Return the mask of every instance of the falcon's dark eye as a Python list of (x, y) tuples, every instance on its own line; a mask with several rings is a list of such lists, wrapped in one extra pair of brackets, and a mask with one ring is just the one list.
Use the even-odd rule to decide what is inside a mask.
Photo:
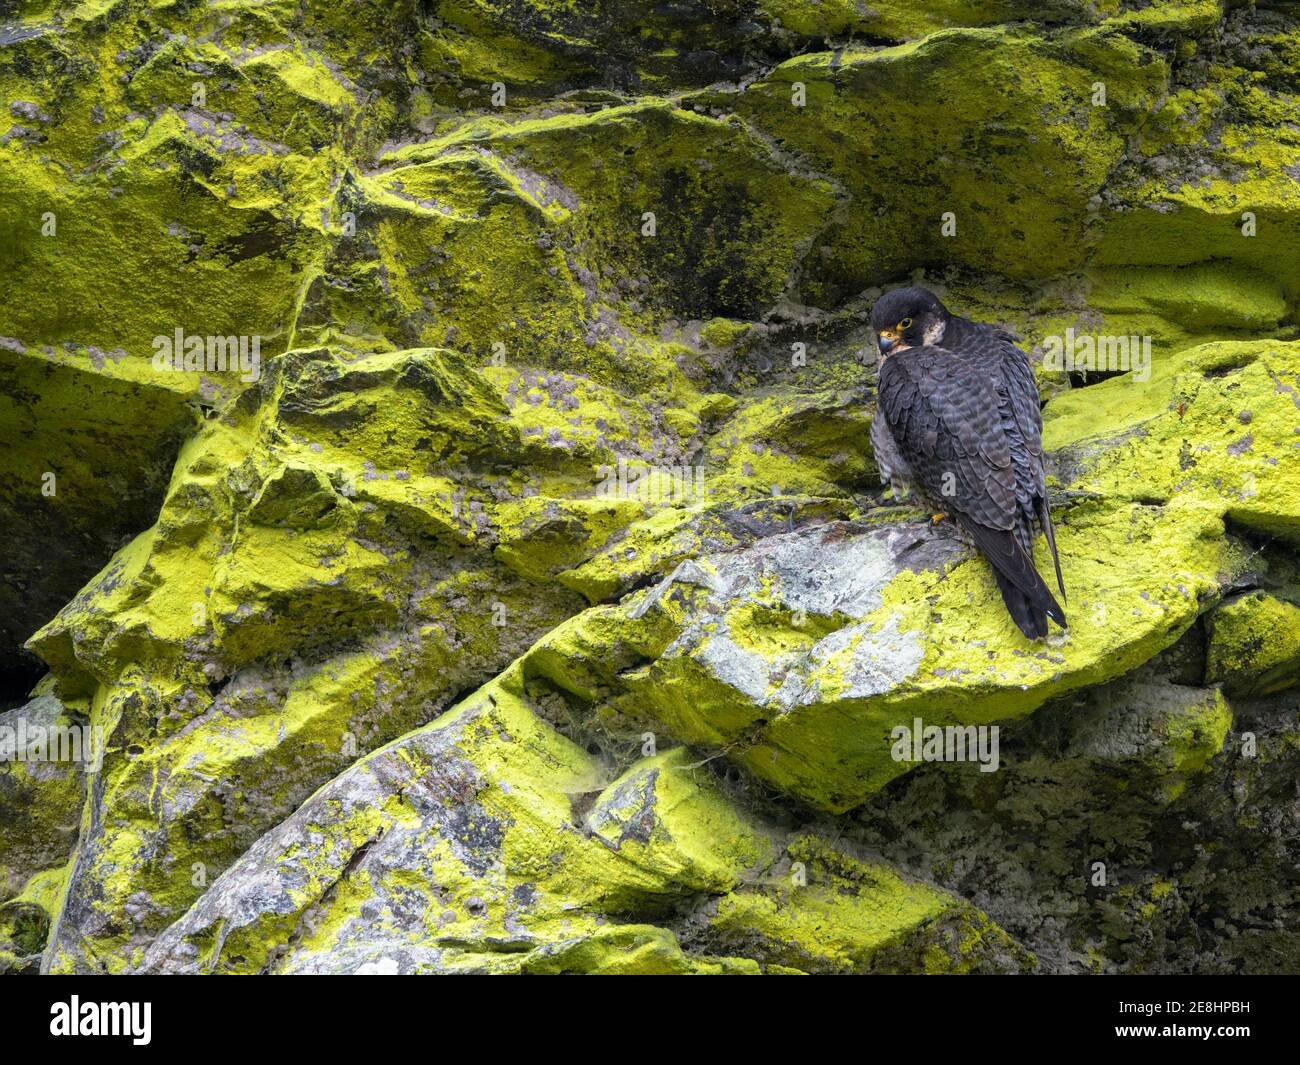
[(912, 318), (905, 318), (899, 323), (899, 327), (901, 330), (905, 330), (911, 327), (912, 323)]

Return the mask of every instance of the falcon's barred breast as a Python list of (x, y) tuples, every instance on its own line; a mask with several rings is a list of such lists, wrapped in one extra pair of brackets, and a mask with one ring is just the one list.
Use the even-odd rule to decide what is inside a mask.
[(881, 472), (897, 490), (916, 490), (938, 511), (947, 512), (988, 559), (1011, 618), (1028, 638), (1046, 636), (1048, 616), (1064, 627), (1065, 614), (1035, 568), (1032, 550), (1036, 524), (1045, 532), (1056, 564), (1057, 585), (1064, 590), (1046, 493), (1038, 394), (1027, 357), (1007, 332), (951, 315), (933, 294), (917, 288), (887, 293), (873, 309), (872, 322), (881, 349), (877, 413), (870, 432)]

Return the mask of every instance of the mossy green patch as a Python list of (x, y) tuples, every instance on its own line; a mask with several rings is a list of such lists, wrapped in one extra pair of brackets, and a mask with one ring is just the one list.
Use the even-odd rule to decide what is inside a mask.
[(1300, 680), (1300, 607), (1259, 590), (1224, 603), (1209, 614), (1206, 682), (1222, 684), (1231, 695), (1259, 696), (1285, 690)]
[[(986, 917), (958, 899), (925, 885), (906, 881), (887, 865), (858, 861), (811, 837), (794, 841), (787, 853), (792, 866), (786, 883), (743, 889), (720, 900), (710, 929), (725, 944), (775, 964), (812, 972), (859, 973), (891, 968), (896, 963), (885, 959), (896, 953), (921, 953), (927, 972), (969, 971), (988, 959), (993, 950), (980, 945), (981, 934), (998, 940), (996, 949), (1015, 950), (1009, 938)], [(966, 927), (961, 935), (938, 928), (954, 918)], [(1018, 964), (1028, 966), (1028, 956), (1020, 949)]]

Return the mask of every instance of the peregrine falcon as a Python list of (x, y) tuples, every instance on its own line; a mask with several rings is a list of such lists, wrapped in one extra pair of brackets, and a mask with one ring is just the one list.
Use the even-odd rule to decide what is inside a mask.
[(1065, 615), (1037, 570), (1032, 557), (1036, 523), (1045, 533), (1054, 561), (1058, 588), (1065, 593), (1046, 493), (1038, 394), (1028, 358), (1006, 331), (951, 314), (938, 298), (922, 288), (904, 288), (884, 294), (872, 308), (871, 325), (880, 351), (876, 414), (870, 434), (880, 472), (901, 497), (914, 491), (941, 516), (949, 515), (992, 565), (994, 577), (1012, 619), (1027, 638), (1046, 637), (1048, 616), (1065, 628)]

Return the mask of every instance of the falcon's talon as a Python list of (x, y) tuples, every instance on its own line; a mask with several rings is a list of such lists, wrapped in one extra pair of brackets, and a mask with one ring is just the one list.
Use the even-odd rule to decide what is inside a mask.
[(933, 513), (930, 519), (932, 524), (936, 524), (948, 518), (948, 514), (940, 512), (941, 513)]

